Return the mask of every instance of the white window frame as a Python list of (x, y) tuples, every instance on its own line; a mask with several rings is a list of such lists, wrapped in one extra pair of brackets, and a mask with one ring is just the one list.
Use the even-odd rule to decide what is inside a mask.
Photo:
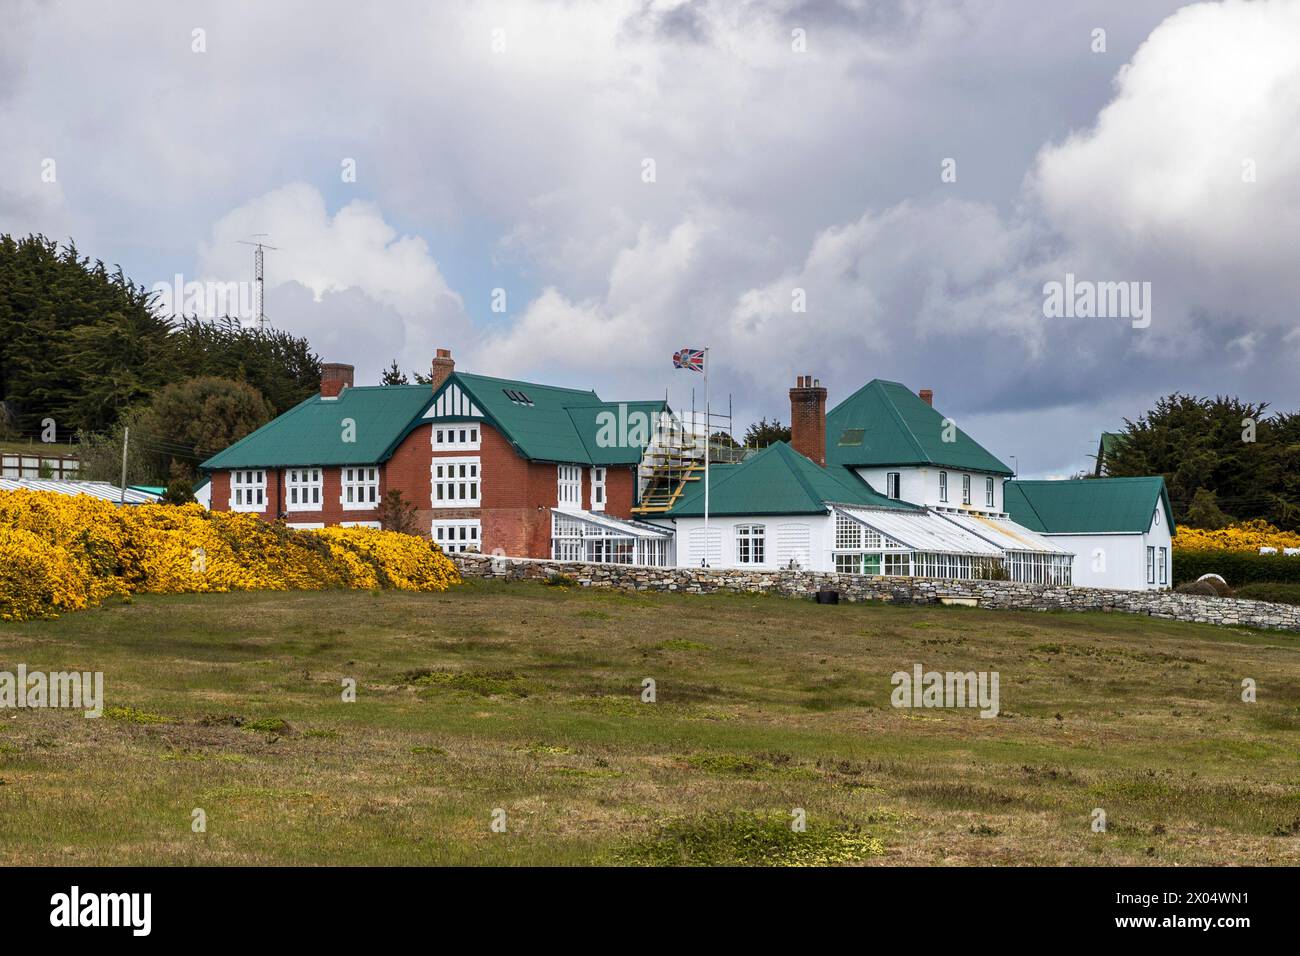
[(962, 503), (967, 506), (971, 505), (972, 501), (971, 494), (972, 478), (970, 474), (964, 474), (962, 485)]
[(579, 511), (582, 506), (582, 466), (573, 464), (557, 464), (557, 506), (561, 508), (568, 507)]
[(366, 528), (378, 530), (382, 528), (381, 522), (372, 520), (356, 520), (352, 521), (343, 521), (339, 522), (339, 526), (345, 528)]
[(266, 488), (267, 484), (267, 472), (263, 469), (237, 469), (230, 472), (230, 489), (229, 510), (243, 512), (261, 512), (266, 510), (267, 504)]
[(446, 553), (463, 553), (471, 547), (481, 551), (482, 547), (480, 519), (439, 519), (435, 518), (431, 525), (431, 538)]
[(762, 565), (766, 563), (766, 526), (761, 523), (751, 523), (734, 525), (734, 533), (736, 548), (736, 563), (742, 565)]
[(995, 479), (989, 475), (986, 479), (986, 507), (991, 510), (995, 507)]
[(1147, 584), (1156, 584), (1156, 550), (1155, 546), (1147, 546), (1146, 551), (1146, 560)]
[(284, 508), (285, 512), (320, 511), (323, 506), (323, 470), (317, 466), (307, 468), (290, 468), (285, 470), (285, 501)]
[[(340, 468), (340, 505), (343, 510), (375, 510), (379, 504), (379, 478), (380, 470), (378, 465), (345, 465)], [(348, 501), (350, 491), (354, 500)]]
[(481, 459), (476, 457), (435, 457), (431, 464), (431, 507), (436, 508), (480, 508), (482, 482)]
[(948, 472), (944, 471), (939, 471), (939, 503), (948, 503)]
[(887, 472), (886, 477), (886, 496), (895, 500), (901, 500), (901, 472)]
[(297, 530), (322, 530), (325, 526), (323, 522), (287, 522), (286, 527)]
[(1160, 547), (1158, 552), (1159, 585), (1168, 585), (1168, 549), (1164, 547)]
[(431, 425), (431, 446), (434, 451), (472, 450), (476, 451), (481, 449), (481, 424), (475, 421), (466, 421), (462, 422), (436, 422)]
[(590, 480), (591, 508), (592, 512), (602, 512), (606, 510), (607, 494), (607, 467), (592, 467)]

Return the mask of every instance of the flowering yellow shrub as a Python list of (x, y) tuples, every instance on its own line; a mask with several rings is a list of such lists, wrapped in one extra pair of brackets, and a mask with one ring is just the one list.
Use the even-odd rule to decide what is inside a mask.
[(204, 511), (199, 505), (119, 507), (97, 498), (21, 490), (0, 492), (0, 620), (19, 620), (89, 607), (114, 594), (263, 590), (316, 590), (330, 588), (389, 588), (418, 591), (442, 590), (461, 579), (455, 567), (436, 545), (422, 538), (364, 528), (331, 528), (320, 531), (301, 531), (266, 522), (254, 514)]
[(1174, 548), (1190, 551), (1222, 551), (1258, 553), (1260, 547), (1274, 547), (1280, 552), (1285, 548), (1300, 547), (1300, 533), (1282, 531), (1261, 519), (1232, 524), (1222, 530), (1209, 530), (1180, 528), (1173, 540)]

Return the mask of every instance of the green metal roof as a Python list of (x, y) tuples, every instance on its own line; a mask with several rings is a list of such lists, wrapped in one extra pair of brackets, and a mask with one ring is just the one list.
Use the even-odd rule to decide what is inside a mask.
[(667, 403), (661, 401), (609, 402), (567, 408), (568, 415), (587, 452), (589, 462), (593, 465), (634, 465), (639, 463), (646, 443), (653, 434), (660, 413), (667, 409)]
[(1012, 475), (1011, 469), (958, 428), (953, 430), (954, 441), (944, 441), (944, 416), (901, 383), (875, 379), (827, 413), (826, 452), (828, 465), (860, 466), (929, 465), (1006, 475)]
[[(737, 464), (713, 465), (710, 471), (709, 515), (764, 515), (825, 513), (827, 501), (911, 511), (921, 510), (915, 505), (888, 498), (874, 491), (867, 483), (845, 468), (834, 466), (822, 468), (784, 442), (777, 442)], [(704, 482), (700, 482), (663, 517), (696, 517), (704, 514)]]
[[(620, 419), (620, 405), (626, 407), (628, 417), (634, 410), (649, 415), (648, 425), (653, 428), (655, 414), (666, 407), (664, 401), (604, 402), (594, 391), (560, 388), (515, 380), (455, 372), (431, 398), (430, 405), (446, 389), (457, 385), (484, 414), (484, 418), (506, 437), (524, 457), (535, 460), (598, 465), (635, 464), (640, 461), (643, 445), (626, 443), (627, 438), (638, 438), (635, 427), (621, 428), (620, 421), (631, 424), (627, 415)], [(612, 420), (615, 424), (613, 444), (603, 445), (602, 424)], [(465, 416), (456, 415), (434, 420), (464, 420)], [(607, 412), (612, 418), (601, 418)]]
[[(204, 470), (221, 470), (234, 468), (361, 464), (377, 463), (387, 459), (413, 422), (417, 422), (429, 404), (430, 390), (427, 385), (351, 386), (334, 399), (313, 396), (202, 463)], [(345, 419), (351, 419), (355, 427), (350, 431), (354, 441), (346, 441)]]
[[(201, 464), (206, 471), (236, 468), (380, 463), (388, 458), (407, 435), (427, 421), (462, 420), (481, 416), (424, 417), (441, 393), (455, 384), (483, 414), (481, 418), (497, 428), (524, 457), (536, 460), (597, 465), (637, 465), (643, 450), (634, 413), (646, 415), (645, 424), (652, 430), (657, 413), (668, 407), (663, 401), (603, 402), (594, 392), (456, 372), (435, 393), (426, 385), (363, 386), (346, 388), (337, 399), (327, 400), (315, 395)], [(353, 419), (355, 441), (344, 442), (344, 419)]]
[(1163, 504), (1170, 534), (1177, 532), (1164, 480), (1157, 476), (1069, 480), (1011, 481), (1004, 483), (1004, 508), (1016, 522), (1041, 533), (1093, 534), (1098, 533), (1146, 533), (1157, 505)]

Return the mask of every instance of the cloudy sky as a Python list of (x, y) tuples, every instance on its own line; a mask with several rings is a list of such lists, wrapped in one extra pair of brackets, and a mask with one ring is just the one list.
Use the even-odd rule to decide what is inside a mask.
[[(593, 0), (589, 2), (132, 2), (7, 0), (0, 50), (0, 232), (74, 238), (81, 252), (120, 265), (139, 284), (250, 279), (249, 235), (267, 232), (267, 311), (274, 326), (308, 337), (325, 360), (354, 362), (359, 384), (373, 383), (390, 359), (421, 370), (441, 345), (467, 370), (595, 389), (608, 399), (660, 397), (687, 405), (698, 376), (671, 370), (670, 354), (680, 346), (711, 347), (714, 394), (733, 395), (739, 428), (760, 415), (788, 420), (787, 390), (798, 373), (818, 375), (834, 403), (875, 376), (935, 389), (937, 407), (1027, 476), (1059, 476), (1087, 466), (1098, 436), (1172, 390), (1229, 394), (1300, 408), (1300, 0), (1182, 4), (1157, 0), (1045, 4), (1038, 0)], [(1076, 281), (1150, 283), (1150, 320), (1046, 315), (1044, 285)]]

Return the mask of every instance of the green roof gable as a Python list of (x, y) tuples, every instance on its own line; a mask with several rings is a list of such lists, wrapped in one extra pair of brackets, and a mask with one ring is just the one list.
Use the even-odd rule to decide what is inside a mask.
[[(235, 468), (362, 464), (378, 463), (387, 459), (413, 423), (417, 423), (429, 403), (430, 391), (428, 385), (349, 386), (334, 400), (313, 396), (202, 463), (201, 468), (211, 471)], [(349, 418), (353, 425), (349, 433), (345, 421)]]
[(1177, 533), (1164, 480), (1157, 477), (1108, 478), (1072, 480), (1011, 481), (1004, 484), (1004, 509), (1016, 522), (1041, 533), (1087, 534), (1106, 533), (1146, 533), (1157, 506), (1163, 504), (1170, 534)]
[[(821, 468), (784, 442), (777, 442), (739, 463), (714, 465), (710, 471), (709, 515), (768, 515), (825, 513), (828, 501), (911, 511), (920, 510), (917, 506), (884, 497), (847, 469), (836, 466)], [(664, 517), (695, 517), (704, 515), (704, 487), (700, 481)]]
[[(635, 428), (614, 428), (615, 443), (603, 444), (601, 433), (602, 426), (606, 421), (620, 422), (620, 405), (628, 409), (624, 421), (631, 421), (633, 411), (647, 414), (647, 426), (653, 428), (655, 415), (667, 407), (663, 401), (605, 402), (593, 391), (562, 388), (455, 371), (426, 404), (431, 406), (443, 392), (455, 386), (465, 394), (483, 414), (482, 418), (503, 434), (524, 457), (534, 460), (597, 465), (633, 465), (639, 463), (644, 446), (639, 444), (618, 444), (628, 438), (641, 438)], [(448, 415), (428, 420), (465, 420), (465, 415)], [(607, 412), (612, 418), (601, 417)]]
[(875, 379), (827, 413), (826, 452), (828, 465), (858, 466), (931, 465), (1011, 476), (1011, 469), (958, 428), (953, 431), (955, 441), (944, 442), (944, 416), (900, 383)]

